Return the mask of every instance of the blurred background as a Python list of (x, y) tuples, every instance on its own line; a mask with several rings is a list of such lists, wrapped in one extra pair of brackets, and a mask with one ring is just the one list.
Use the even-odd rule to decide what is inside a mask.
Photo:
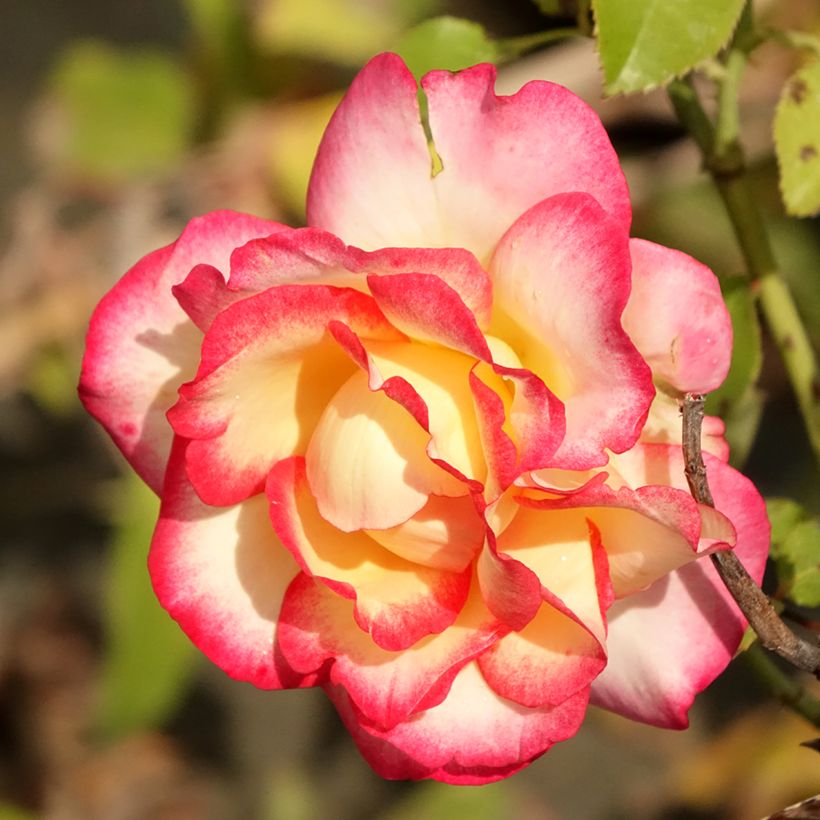
[[(479, 788), (383, 782), (368, 769), (320, 691), (264, 693), (228, 679), (193, 650), (152, 597), (144, 563), (158, 504), (78, 405), (76, 387), (87, 319), (102, 294), (143, 254), (174, 239), (190, 217), (217, 208), (235, 208), (297, 225), (304, 222), (304, 196), (312, 159), (326, 120), (357, 69), (376, 52), (399, 49), (414, 69), (461, 67), (460, 54), (411, 28), (438, 14), (469, 17), (496, 37), (522, 36), (567, 22), (547, 20), (530, 0), (145, 0), (3, 0), (0, 33), (0, 820), (139, 820), (377, 818), (652, 820), (652, 818), (758, 818), (820, 790), (820, 758), (804, 746), (817, 732), (771, 699), (742, 657), (697, 701), (687, 733), (646, 728), (593, 709), (580, 733), (507, 782)], [(635, 201), (635, 233), (687, 251), (714, 267), (730, 299), (733, 277), (743, 267), (725, 216), (662, 92), (604, 101), (593, 42), (573, 39), (500, 68), (499, 89), (509, 94), (531, 78), (565, 83), (599, 111), (622, 158)], [(713, 397), (712, 406), (727, 416), (734, 460), (768, 496), (790, 496), (820, 514), (820, 497), (810, 453), (782, 368), (764, 336), (762, 361), (743, 334), (756, 333), (753, 325), (737, 334), (747, 389)], [(773, 108), (784, 80), (798, 65), (796, 55), (769, 44), (758, 51), (743, 90), (744, 137), (781, 261), (815, 341), (820, 343), (820, 237), (817, 221), (786, 219), (780, 206), (770, 133)], [(786, 27), (820, 31), (820, 9), (814, 0), (760, 2), (759, 13)]]

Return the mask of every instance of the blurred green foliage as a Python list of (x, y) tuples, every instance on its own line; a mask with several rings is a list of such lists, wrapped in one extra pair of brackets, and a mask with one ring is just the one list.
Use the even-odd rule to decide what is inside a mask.
[(159, 727), (176, 709), (191, 677), (198, 654), (191, 643), (160, 605), (153, 592), (146, 567), (146, 555), (159, 510), (158, 498), (136, 475), (129, 472), (120, 482), (113, 512), (115, 528), (111, 549), (109, 573), (105, 586), (107, 622), (107, 650), (102, 674), (98, 727), (105, 737), (116, 738), (134, 731)]
[(65, 165), (80, 175), (105, 181), (115, 181), (169, 169), (184, 157), (194, 125), (193, 93), (189, 77), (175, 60), (163, 52), (148, 49), (122, 50), (97, 42), (77, 42), (61, 57), (52, 74), (50, 86), (66, 131), (60, 145)]

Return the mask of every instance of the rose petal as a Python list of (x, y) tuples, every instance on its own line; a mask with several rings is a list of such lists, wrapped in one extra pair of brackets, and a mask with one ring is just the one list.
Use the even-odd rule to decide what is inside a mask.
[(709, 268), (684, 253), (639, 239), (631, 239), (630, 244), (632, 263), (632, 292), (623, 316), (624, 327), (651, 368), (656, 381), (680, 392), (706, 393), (717, 388), (725, 378), (730, 365), (732, 342), (731, 320), (722, 297), (718, 280)]
[(313, 678), (295, 673), (273, 649), (281, 604), (288, 585), (299, 572), (299, 567), (277, 538), (270, 525), (265, 499), (261, 497), (248, 500), (236, 506), (216, 509), (202, 504), (187, 479), (184, 463), (184, 441), (176, 439), (169, 463), (160, 517), (151, 545), (149, 568), (157, 597), (194, 643), (216, 664), (232, 677), (265, 689), (312, 685)]
[(430, 72), (421, 82), (428, 101), (430, 126), (435, 147), (444, 168), (433, 180), (439, 212), (447, 225), (448, 244), (468, 248), (481, 260), (486, 260), (504, 233), (519, 216), (542, 200), (567, 191), (587, 192), (597, 200), (625, 237), (632, 219), (628, 191), (616, 154), (596, 113), (566, 88), (543, 81), (528, 82), (515, 96), (495, 96), (496, 69), (485, 63), (454, 74), (443, 71)]
[(200, 335), (172, 294), (172, 286), (181, 283), (195, 264), (204, 263), (226, 270), (231, 250), (252, 238), (267, 235), (285, 228), (277, 223), (229, 211), (217, 211), (191, 221), (175, 243), (148, 255), (134, 265), (101, 301), (91, 318), (79, 388), (80, 397), (87, 410), (102, 424), (137, 472), (156, 492), (160, 492), (173, 434), (165, 419), (165, 411), (175, 402), (177, 386), (195, 371)]
[(586, 689), (606, 664), (606, 655), (602, 646), (585, 628), (550, 604), (544, 603), (535, 617), (521, 630), (505, 636), (479, 657), (478, 664), (485, 678), (493, 690), (504, 698), (531, 708), (547, 705), (559, 705), (575, 694)]
[(456, 671), (495, 642), (504, 629), (487, 612), (477, 595), (471, 596), (455, 623), (440, 635), (431, 636), (400, 652), (392, 652), (378, 647), (368, 634), (356, 628), (353, 621), (353, 603), (302, 574), (294, 580), (288, 591), (282, 608), (277, 636), (279, 646), (286, 660), (302, 674), (321, 673), (329, 683), (344, 687), (357, 706), (371, 722), (385, 728), (394, 726), (431, 702), (443, 698)]
[(567, 739), (577, 732), (586, 710), (588, 694), (585, 689), (556, 707), (526, 708), (501, 697), (488, 686), (475, 663), (465, 665), (456, 677), (446, 699), (441, 703), (387, 730), (381, 729), (362, 719), (355, 705), (341, 687), (328, 687), (327, 691), (366, 760), (379, 775), (388, 779), (415, 779), (430, 778), (456, 785), (479, 785), (505, 778), (527, 766), (556, 743)]
[(494, 95), (495, 69), (486, 64), (453, 74), (436, 70), (423, 79), (435, 149), (444, 167), (433, 179), (431, 158), (420, 121), (415, 80), (399, 58), (387, 53), (373, 59), (357, 76), (327, 128), (316, 159), (308, 195), (308, 221), (366, 249), (395, 246), (464, 247), (485, 260), (506, 229), (529, 208), (549, 196), (566, 191), (583, 191), (595, 196), (626, 236), (631, 218), (627, 187), (616, 156), (597, 115), (584, 102), (562, 87), (544, 82), (531, 82), (511, 98)]
[(308, 224), (328, 230), (347, 242), (369, 250), (388, 247), (422, 247), (463, 246), (458, 242), (446, 242), (431, 179), (432, 162), (420, 120), (416, 81), (397, 55), (383, 54), (372, 59), (356, 77), (328, 125), (318, 151), (309, 186), (307, 202)]
[(607, 463), (606, 448), (620, 453), (636, 442), (654, 394), (649, 369), (620, 325), (620, 318), (630, 291), (629, 247), (618, 226), (589, 195), (574, 193), (551, 197), (530, 210), (504, 235), (490, 265), (496, 292), (493, 334), (510, 343), (526, 368), (536, 374), (565, 405), (566, 434), (550, 466), (581, 470)]
[(201, 365), (195, 379), (181, 388), (179, 401), (167, 416), (177, 434), (193, 440), (186, 454), (189, 475), (201, 498), (209, 504), (230, 505), (262, 490), (267, 472), (277, 460), (305, 451), (308, 440), (328, 401), (355, 369), (326, 330), (329, 321), (345, 321), (362, 332), (389, 338), (397, 333), (387, 324), (370, 297), (353, 290), (319, 285), (294, 285), (275, 287), (236, 303), (219, 314), (203, 340)]
[(320, 516), (306, 480), (304, 459), (296, 458), (279, 462), (270, 472), (266, 487), (274, 529), (302, 567), (308, 574), (326, 582), (329, 588), (355, 601), (354, 616), (357, 624), (368, 633), (379, 647), (394, 651), (405, 649), (427, 635), (440, 632), (453, 623), (464, 605), (470, 586), (471, 572), (468, 566), (458, 573), (414, 564), (390, 552), (363, 533), (343, 534)]
[[(596, 704), (620, 713), (632, 719), (667, 728), (685, 728), (688, 724), (687, 714), (696, 694), (703, 690), (725, 669), (740, 642), (746, 623), (708, 559), (702, 559), (666, 576), (644, 591), (614, 604), (609, 613), (609, 665), (593, 685), (593, 700)], [(735, 552), (758, 584), (762, 577), (768, 550), (770, 530), (762, 500), (751, 482), (725, 463), (706, 454), (704, 458), (713, 495), (717, 506), (732, 522), (737, 532)], [(681, 469), (675, 475), (676, 484), (686, 483)]]

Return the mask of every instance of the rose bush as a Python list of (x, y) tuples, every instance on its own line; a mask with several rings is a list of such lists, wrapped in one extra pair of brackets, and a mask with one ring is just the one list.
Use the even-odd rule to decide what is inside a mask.
[(416, 83), (398, 57), (382, 54), (361, 71), (329, 125), (317, 157), (308, 195), (308, 228), (296, 229), (238, 213), (217, 212), (193, 220), (176, 242), (140, 260), (102, 301), (91, 320), (80, 388), (83, 399), (139, 473), (163, 498), (148, 563), (158, 597), (196, 645), (231, 676), (263, 688), (324, 686), (369, 763), (382, 775), (480, 784), (511, 774), (578, 729), (589, 701), (658, 727), (684, 727), (693, 698), (723, 670), (738, 645), (745, 622), (703, 555), (732, 547), (759, 580), (769, 532), (761, 499), (749, 481), (728, 466), (721, 421), (707, 418), (704, 448), (718, 511), (698, 506), (685, 487), (676, 394), (715, 389), (728, 370), (732, 331), (715, 276), (683, 253), (629, 238), (631, 212), (625, 181), (602, 124), (585, 104), (559, 85), (533, 81), (512, 97), (496, 97), (491, 65), (424, 78), (431, 144), (420, 122)]

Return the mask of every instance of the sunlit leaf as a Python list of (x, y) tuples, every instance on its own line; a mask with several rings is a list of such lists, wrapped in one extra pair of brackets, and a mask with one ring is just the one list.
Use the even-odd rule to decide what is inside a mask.
[(772, 525), (772, 555), (776, 564), (780, 585), (790, 599), (799, 605), (809, 607), (820, 606), (820, 524), (804, 509), (791, 499), (768, 499), (767, 509)]
[(417, 78), (434, 69), (456, 71), (481, 62), (495, 62), (500, 56), (498, 48), (481, 25), (472, 21), (448, 16), (442, 16), (424, 22), (405, 33), (395, 46), (395, 51), (400, 55)]
[(777, 108), (774, 125), (775, 146), (780, 170), (781, 191), (788, 213), (798, 216), (808, 216), (820, 213), (820, 61), (799, 71), (788, 80), (783, 89)]
[(123, 479), (114, 515), (115, 531), (106, 588), (106, 620), (107, 649), (102, 676), (99, 727), (106, 736), (119, 736), (136, 730), (159, 727), (176, 708), (190, 678), (196, 653), (192, 645), (158, 603), (151, 587), (146, 564), (148, 548), (158, 511), (158, 499), (135, 475)]
[(56, 161), (75, 171), (96, 178), (119, 180), (165, 169), (179, 160), (186, 150), (194, 124), (193, 90), (189, 76), (166, 54), (151, 50), (122, 50), (100, 43), (88, 41), (76, 44), (60, 59), (51, 78), (50, 89), (60, 120), (56, 143), (50, 147)]
[(608, 94), (644, 90), (663, 84), (680, 75), (717, 53), (730, 40), (746, 0), (673, 0), (593, 0), (598, 44)]

